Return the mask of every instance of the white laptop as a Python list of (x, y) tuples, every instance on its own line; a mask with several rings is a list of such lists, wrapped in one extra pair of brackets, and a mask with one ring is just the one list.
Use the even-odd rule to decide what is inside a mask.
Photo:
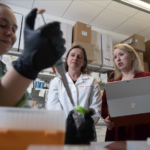
[(145, 113), (150, 113), (150, 77), (142, 77), (144, 78), (139, 78), (131, 80), (121, 81), (111, 82), (106, 84), (105, 86), (107, 101), (110, 117), (118, 117), (123, 116), (140, 114)]

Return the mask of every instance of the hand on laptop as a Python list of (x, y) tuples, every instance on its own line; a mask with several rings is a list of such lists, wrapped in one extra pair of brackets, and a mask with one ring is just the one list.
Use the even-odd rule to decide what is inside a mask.
[(111, 130), (112, 130), (112, 129), (114, 126), (114, 122), (111, 122), (109, 116), (107, 116), (104, 121), (106, 124), (108, 129)]

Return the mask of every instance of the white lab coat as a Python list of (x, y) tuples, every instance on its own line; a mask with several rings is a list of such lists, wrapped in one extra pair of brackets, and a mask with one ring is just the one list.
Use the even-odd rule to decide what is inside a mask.
[[(93, 118), (95, 123), (99, 120), (101, 112), (101, 94), (99, 85), (96, 79), (93, 77), (89, 75), (81, 74), (75, 84), (73, 82), (68, 73), (66, 73), (66, 77), (70, 88), (71, 90), (72, 96), (75, 106), (79, 105), (85, 108), (86, 109), (92, 108), (95, 110), (96, 114), (93, 116), (91, 117)], [(48, 110), (64, 110), (67, 117), (70, 111), (74, 109), (74, 108), (68, 96), (64, 86), (61, 79), (57, 77), (55, 77), (50, 83), (49, 93), (48, 98), (47, 106), (46, 106)]]

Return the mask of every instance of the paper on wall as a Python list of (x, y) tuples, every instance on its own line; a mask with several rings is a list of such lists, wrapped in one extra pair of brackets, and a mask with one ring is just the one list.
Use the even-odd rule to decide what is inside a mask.
[(46, 89), (40, 89), (39, 95), (40, 97), (44, 97)]
[(66, 49), (66, 51), (62, 57), (65, 58), (69, 50), (72, 46), (72, 30), (73, 26), (69, 24), (63, 23), (59, 24), (61, 25), (61, 29), (63, 33), (63, 37), (66, 41), (65, 45), (64, 45)]
[(91, 44), (94, 44), (94, 61), (91, 63), (95, 64), (99, 64), (102, 65), (102, 61), (101, 48), (101, 33), (97, 32), (92, 30), (91, 35)]
[(111, 36), (106, 34), (102, 34), (102, 55), (103, 59), (102, 57), (103, 63), (103, 65), (106, 66), (113, 67), (113, 51), (112, 53), (113, 49), (112, 38)]

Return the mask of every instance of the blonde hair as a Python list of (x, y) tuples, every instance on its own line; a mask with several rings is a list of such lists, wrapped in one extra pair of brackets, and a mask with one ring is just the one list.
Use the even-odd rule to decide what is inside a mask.
[[(113, 53), (115, 49), (120, 49), (126, 52), (131, 55), (134, 54), (135, 58), (133, 62), (133, 65), (132, 70), (134, 74), (135, 74), (139, 73), (143, 71), (143, 68), (140, 61), (139, 57), (137, 53), (130, 45), (124, 44), (118, 44), (114, 46), (113, 51)], [(121, 72), (117, 67), (114, 61), (114, 56), (113, 59), (115, 71), (114, 70), (115, 75), (114, 79), (116, 80), (122, 76)]]

